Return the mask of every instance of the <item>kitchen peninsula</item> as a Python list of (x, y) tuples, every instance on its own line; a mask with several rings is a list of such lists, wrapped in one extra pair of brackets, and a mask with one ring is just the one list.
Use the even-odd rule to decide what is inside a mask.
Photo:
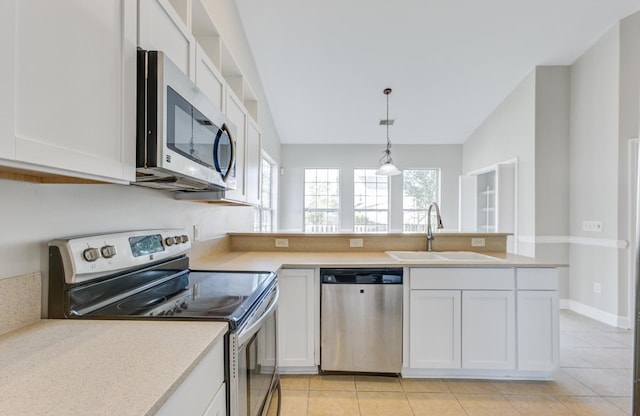
[[(455, 260), (441, 259), (400, 261), (386, 252), (393, 251), (424, 251), (425, 235), (355, 235), (255, 234), (232, 234), (218, 241), (205, 242), (193, 250), (191, 268), (198, 269), (278, 271), (281, 290), (279, 322), (280, 361), (282, 373), (316, 373), (319, 365), (320, 311), (320, 293), (319, 270), (325, 267), (403, 267), (405, 278), (403, 293), (403, 377), (434, 377), (510, 379), (550, 379), (558, 365), (559, 356), (558, 321), (558, 275), (556, 268), (564, 265), (533, 258), (506, 253), (507, 234), (437, 234), (434, 243), (434, 253), (441, 251), (481, 252), (487, 256), (481, 260)], [(207, 245), (215, 247), (215, 251), (206, 250)], [(483, 243), (485, 247), (471, 247), (475, 244)]]

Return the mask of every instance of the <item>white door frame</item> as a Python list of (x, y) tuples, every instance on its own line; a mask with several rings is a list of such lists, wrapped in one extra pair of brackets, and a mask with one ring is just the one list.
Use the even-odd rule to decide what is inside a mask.
[(629, 186), (628, 211), (628, 222), (630, 229), (630, 239), (628, 248), (629, 252), (628, 259), (628, 302), (629, 308), (628, 315), (630, 328), (635, 328), (636, 278), (638, 259), (638, 239), (640, 236), (640, 225), (638, 222), (638, 209), (640, 206), (640, 173), (639, 169), (640, 151), (640, 138), (634, 138), (629, 140), (628, 145), (628, 182)]

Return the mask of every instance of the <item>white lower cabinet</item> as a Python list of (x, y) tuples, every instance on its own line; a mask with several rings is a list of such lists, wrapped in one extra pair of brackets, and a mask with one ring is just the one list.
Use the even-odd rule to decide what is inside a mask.
[(408, 335), (404, 338), (408, 343), (406, 366), (402, 373), (408, 376), (511, 377), (536, 378), (549, 378), (558, 365), (559, 338), (558, 333), (558, 283), (557, 270), (552, 268), (454, 268), (423, 267), (409, 269)]
[(315, 269), (283, 269), (278, 272), (278, 283), (280, 291), (277, 318), (277, 334), (279, 365), (282, 372), (312, 372), (315, 368), (315, 353), (316, 341), (315, 332), (316, 301), (319, 297), (319, 285), (315, 277)]
[(482, 369), (487, 370), (496, 369), (503, 370), (515, 368), (515, 341), (516, 337), (515, 326), (515, 296), (513, 291), (482, 291), (471, 290), (462, 292), (462, 368), (469, 369)]
[(559, 311), (557, 286), (558, 288), (558, 275), (556, 269), (517, 269), (517, 282), (518, 286), (517, 299), (517, 321), (518, 369), (524, 371), (553, 371), (559, 366)]
[(223, 383), (218, 390), (216, 394), (206, 410), (203, 416), (226, 416), (226, 385), (227, 384)]
[(461, 368), (461, 322), (460, 318), (461, 304), (461, 292), (457, 290), (448, 291), (442, 290), (412, 290), (410, 296), (410, 310), (409, 365), (413, 368)]
[(179, 416), (226, 415), (226, 396), (224, 378), (224, 343), (221, 338), (191, 372), (184, 381), (167, 400), (156, 414), (158, 416)]

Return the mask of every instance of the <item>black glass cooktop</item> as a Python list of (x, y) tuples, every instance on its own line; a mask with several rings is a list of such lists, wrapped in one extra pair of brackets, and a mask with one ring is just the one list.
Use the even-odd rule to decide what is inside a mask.
[(101, 304), (107, 304), (84, 315), (88, 317), (120, 318), (125, 317), (133, 318), (137, 317), (185, 319), (224, 320), (228, 322), (231, 330), (239, 326), (257, 303), (276, 282), (276, 274), (268, 272), (189, 271), (167, 278), (161, 282), (134, 294), (123, 296), (112, 302), (102, 299)]

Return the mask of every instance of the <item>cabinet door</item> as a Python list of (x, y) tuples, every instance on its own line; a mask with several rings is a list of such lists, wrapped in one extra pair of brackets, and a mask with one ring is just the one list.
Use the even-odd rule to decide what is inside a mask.
[(194, 64), (195, 60), (195, 40), (188, 30), (184, 21), (172, 6), (169, 0), (139, 0), (140, 18), (138, 28), (138, 44), (142, 49), (163, 51), (181, 70), (193, 80), (195, 76)]
[(15, 65), (15, 1), (2, 1), (0, 4), (0, 50), (4, 59), (0, 59), (0, 91), (3, 91), (0, 95), (0, 158), (15, 159), (14, 122), (14, 108), (15, 104), (14, 93)]
[(232, 92), (230, 88), (227, 88), (226, 113), (227, 117), (236, 127), (236, 161), (235, 165), (236, 183), (236, 190), (227, 190), (225, 195), (227, 199), (243, 202), (246, 202), (247, 197), (245, 169), (246, 165), (246, 129), (247, 115), (240, 99)]
[(461, 368), (461, 292), (456, 290), (451, 291), (437, 290), (412, 290), (410, 294), (409, 351), (409, 367), (414, 368)]
[(196, 43), (196, 84), (211, 100), (220, 111), (224, 111), (225, 91), (225, 83), (224, 79), (220, 73), (215, 67), (200, 45)]
[(227, 384), (223, 383), (218, 390), (218, 391), (202, 416), (226, 416), (226, 385)]
[(203, 358), (169, 397), (156, 414), (156, 416), (163, 416), (188, 415), (199, 416), (205, 414), (211, 403), (215, 400), (216, 392), (219, 392), (220, 386), (224, 386), (224, 344), (221, 339), (214, 346)]
[(34, 0), (15, 1), (15, 160), (45, 167), (61, 169), (73, 176), (94, 175), (110, 179), (131, 180), (135, 179), (135, 124), (136, 40), (137, 9), (135, 3), (127, 0), (111, 0), (88, 2), (80, 0), (61, 0), (53, 2)]
[(462, 291), (462, 369), (515, 369), (515, 296), (513, 291)]
[(558, 354), (559, 337), (558, 296), (557, 291), (517, 291), (517, 313), (518, 369), (526, 371), (552, 371), (556, 369), (559, 361)]
[(260, 202), (260, 174), (261, 152), (261, 133), (256, 123), (250, 118), (247, 125), (246, 168), (247, 202), (257, 206)]
[(314, 269), (285, 269), (278, 272), (280, 295), (277, 318), (277, 332), (279, 367), (286, 372), (286, 368), (309, 368), (315, 366), (315, 327), (314, 323), (315, 315), (315, 300)]

